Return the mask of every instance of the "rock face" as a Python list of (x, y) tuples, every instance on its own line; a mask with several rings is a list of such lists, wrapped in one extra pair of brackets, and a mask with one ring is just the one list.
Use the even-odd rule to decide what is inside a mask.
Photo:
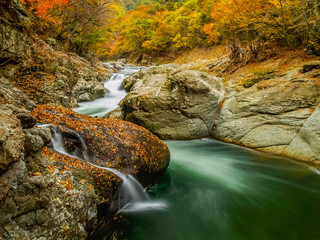
[(98, 214), (98, 206), (108, 206), (116, 192), (121, 181), (117, 176), (106, 170), (98, 168), (75, 159), (52, 152), (47, 147), (43, 153), (43, 147), (51, 141), (51, 129), (34, 127), (36, 120), (30, 112), (34, 105), (22, 92), (17, 89), (8, 81), (1, 79), (0, 84), (0, 203), (0, 239), (10, 240), (15, 239), (67, 239), (71, 236), (75, 239), (84, 239), (96, 227)]
[(70, 152), (75, 152), (77, 148), (83, 148), (80, 137), (85, 141), (88, 153), (90, 157), (89, 162), (102, 166), (115, 168), (121, 171), (135, 175), (139, 179), (147, 184), (160, 174), (165, 171), (169, 163), (170, 157), (170, 153), (166, 145), (149, 131), (132, 123), (119, 120), (107, 119), (99, 119), (81, 115), (61, 107), (53, 107), (46, 105), (38, 106), (34, 109), (33, 113), (39, 122), (45, 123), (49, 123), (55, 126), (60, 126), (60, 131), (62, 131), (67, 147)]
[(110, 75), (106, 68), (101, 65), (93, 65), (86, 60), (74, 54), (67, 54), (59, 51), (55, 51), (48, 45), (38, 38), (37, 43), (42, 43), (41, 47), (37, 45), (32, 44), (31, 48), (34, 52), (28, 60), (26, 60), (22, 66), (17, 66), (17, 71), (13, 76), (9, 76), (14, 85), (22, 91), (32, 100), (38, 104), (49, 103), (53, 103), (68, 107), (76, 106), (77, 102), (90, 101), (96, 98), (104, 96), (104, 91), (101, 92), (101, 86), (103, 89), (103, 84), (100, 82), (107, 79)]
[[(30, 99), (38, 104), (51, 103), (59, 104), (66, 107), (72, 107), (77, 105), (77, 102), (88, 101), (104, 96), (104, 91), (101, 91), (101, 82), (106, 80), (112, 75), (107, 65), (103, 65), (100, 61), (96, 60), (88, 61), (75, 54), (59, 51), (54, 48), (56, 44), (54, 39), (43, 40), (37, 36), (28, 34), (26, 30), (29, 28), (27, 14), (18, 0), (0, 2), (0, 71), (0, 77), (8, 79)], [(88, 92), (79, 91), (79, 89), (85, 90)], [(90, 89), (85, 87), (90, 85)]]
[[(26, 18), (27, 14), (20, 1), (16, 0), (11, 1), (12, 6), (7, 8), (7, 1), (2, 1), (0, 4), (0, 37), (1, 35), (0, 42), (0, 50), (1, 48), (0, 57), (0, 63), (8, 62), (17, 60), (13, 58), (16, 58), (17, 53), (23, 51), (23, 46), (20, 44), (15, 44), (25, 38), (25, 36), (21, 31), (24, 26), (23, 21), (28, 22), (30, 21)], [(20, 22), (22, 24), (16, 24)]]
[[(130, 92), (122, 101), (119, 108), (109, 113), (106, 117), (129, 120), (147, 128), (164, 139), (188, 139), (204, 137), (209, 135), (227, 142), (233, 143), (263, 151), (290, 157), (316, 164), (320, 164), (320, 147), (319, 115), (320, 87), (320, 61), (311, 61), (298, 68), (292, 69), (284, 73), (278, 74), (274, 71), (267, 71), (257, 79), (249, 84), (244, 80), (244, 84), (237, 86), (231, 82), (225, 88), (223, 82), (219, 79), (202, 72), (185, 69), (191, 66), (167, 65), (147, 68), (129, 77), (124, 80), (125, 89)], [(251, 81), (253, 76), (248, 75)]]
[(91, 179), (79, 170), (71, 170), (67, 165), (62, 162), (55, 162), (56, 157), (52, 157), (50, 162), (45, 158), (42, 152), (42, 147), (49, 143), (51, 138), (50, 130), (45, 128), (41, 129), (37, 128), (22, 129), (20, 122), (13, 112), (5, 106), (0, 105), (0, 177), (0, 239), (66, 239), (71, 236), (76, 239), (84, 239), (89, 231), (94, 227), (97, 222), (97, 205), (102, 201), (89, 186), (93, 183)]
[(308, 72), (315, 68), (313, 61), (312, 64), (307, 64), (301, 69), (296, 69), (288, 72), (280, 77), (275, 78), (257, 83), (251, 88), (245, 89), (228, 97), (223, 106), (221, 112), (212, 132), (212, 135), (222, 140), (265, 151), (296, 158), (305, 161), (313, 162), (319, 164), (320, 160), (319, 154), (320, 148), (317, 144), (320, 141), (318, 124), (319, 111), (318, 106), (320, 98), (320, 80), (316, 76), (315, 72)]
[(131, 76), (124, 81), (125, 88), (130, 91), (121, 104), (122, 115), (124, 119), (138, 124), (150, 130), (163, 139), (191, 139), (209, 136), (212, 128), (214, 120), (224, 99), (225, 89), (222, 79), (214, 77), (203, 72), (192, 70), (182, 70), (176, 65), (165, 65), (158, 67), (151, 67)]
[(13, 114), (11, 110), (4, 110), (1, 106), (0, 125), (0, 146), (2, 151), (0, 153), (0, 170), (5, 171), (8, 167), (10, 165), (20, 160), (24, 155), (24, 138), (23, 133), (20, 122)]

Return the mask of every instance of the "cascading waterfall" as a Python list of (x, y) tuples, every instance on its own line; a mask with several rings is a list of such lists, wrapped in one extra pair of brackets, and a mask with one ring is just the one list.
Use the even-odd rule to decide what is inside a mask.
[(104, 87), (110, 92), (103, 98), (100, 98), (90, 102), (79, 103), (79, 107), (72, 109), (81, 114), (85, 114), (99, 117), (103, 117), (109, 112), (113, 110), (118, 107), (119, 102), (126, 96), (126, 93), (123, 86), (123, 81), (127, 76), (140, 70), (142, 67), (129, 66), (125, 66), (125, 68), (118, 73), (114, 73), (110, 79), (104, 83)]
[(76, 131), (75, 133), (79, 140), (81, 144), (81, 152), (69, 153), (65, 147), (65, 143), (61, 131), (56, 127), (51, 127), (52, 137), (51, 141), (53, 150), (58, 153), (71, 157), (76, 158), (89, 163), (99, 168), (104, 169), (113, 173), (123, 180), (114, 199), (110, 207), (112, 210), (122, 212), (127, 212), (149, 210), (159, 210), (165, 208), (165, 203), (161, 202), (155, 202), (150, 200), (149, 197), (143, 187), (133, 176), (124, 174), (113, 168), (102, 167), (91, 163), (89, 155), (87, 151), (87, 147), (83, 138)]

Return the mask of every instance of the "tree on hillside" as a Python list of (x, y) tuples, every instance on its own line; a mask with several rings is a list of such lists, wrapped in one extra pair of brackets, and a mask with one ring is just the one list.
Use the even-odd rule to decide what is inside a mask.
[(106, 41), (107, 36), (105, 26), (108, 19), (113, 13), (113, 9), (117, 6), (112, 0), (21, 0), (28, 9), (32, 17), (35, 30), (37, 33), (49, 35), (65, 43), (65, 47), (70, 50), (75, 50), (79, 55), (89, 51), (89, 49), (102, 41)]

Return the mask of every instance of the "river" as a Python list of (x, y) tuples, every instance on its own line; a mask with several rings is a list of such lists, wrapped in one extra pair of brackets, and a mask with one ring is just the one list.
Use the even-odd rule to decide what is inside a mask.
[[(289, 160), (263, 154), (233, 145), (224, 143), (211, 139), (200, 139), (187, 141), (166, 141), (172, 155), (170, 165), (165, 174), (156, 184), (147, 187), (146, 191), (154, 202), (162, 202), (161, 208), (144, 208), (131, 211), (120, 212), (109, 226), (108, 231), (105, 235), (106, 239), (153, 240), (261, 240), (320, 240), (319, 224), (320, 220), (320, 176), (318, 171), (308, 166)], [(91, 110), (81, 109), (80, 112), (90, 114), (102, 114), (108, 107), (95, 105), (95, 102), (87, 103)]]

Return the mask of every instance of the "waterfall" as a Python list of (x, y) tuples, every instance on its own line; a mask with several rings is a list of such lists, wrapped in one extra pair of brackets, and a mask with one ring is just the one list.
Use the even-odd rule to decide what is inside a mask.
[(114, 199), (111, 204), (110, 208), (117, 211), (122, 212), (142, 211), (149, 210), (159, 210), (165, 208), (165, 204), (162, 202), (152, 202), (141, 184), (133, 176), (124, 174), (115, 169), (111, 168), (103, 167), (90, 163), (90, 157), (87, 151), (87, 147), (84, 140), (80, 134), (76, 133), (78, 138), (81, 143), (81, 154), (74, 155), (68, 152), (65, 147), (65, 143), (60, 129), (56, 127), (51, 127), (52, 137), (51, 141), (53, 150), (58, 153), (84, 161), (85, 161), (94, 166), (111, 172), (118, 176), (118, 177), (122, 179), (122, 182)]
[(117, 108), (119, 103), (127, 94), (123, 86), (123, 81), (127, 76), (140, 70), (142, 67), (125, 66), (125, 68), (117, 73), (113, 73), (110, 79), (104, 83), (104, 87), (109, 91), (103, 98), (99, 98), (91, 102), (87, 102), (79, 103), (79, 107), (72, 109), (81, 114), (85, 114), (93, 116), (103, 117), (109, 112)]

